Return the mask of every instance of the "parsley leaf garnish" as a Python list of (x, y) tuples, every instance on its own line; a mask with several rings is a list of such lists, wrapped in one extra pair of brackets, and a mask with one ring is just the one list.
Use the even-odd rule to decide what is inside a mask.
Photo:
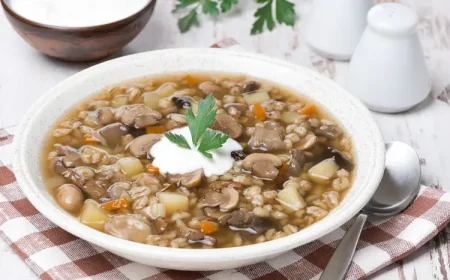
[[(256, 0), (256, 2), (263, 5), (254, 13), (255, 21), (252, 26), (251, 33), (253, 35), (258, 34), (263, 32), (265, 27), (270, 31), (274, 30), (275, 24), (275, 20), (280, 24), (284, 24), (292, 26), (295, 24), (295, 5), (293, 1), (283, 0)], [(198, 9), (200, 6), (203, 13), (209, 15), (216, 15), (220, 13), (225, 13), (230, 11), (232, 7), (238, 4), (239, 0), (177, 0), (176, 6), (174, 11), (191, 8), (193, 4), (197, 4), (183, 17), (178, 20), (178, 27), (182, 33), (186, 32), (194, 25), (198, 25)]]
[(186, 116), (186, 120), (188, 124), (191, 133), (193, 145), (197, 146), (198, 142), (208, 127), (214, 123), (217, 112), (218, 111), (214, 110), (215, 104), (214, 96), (211, 94), (204, 99), (199, 101), (198, 105), (197, 116), (195, 116), (193, 112), (192, 107), (189, 108)]
[[(215, 103), (214, 96), (211, 94), (204, 99), (199, 101), (198, 106), (197, 115), (195, 116), (191, 107), (189, 108), (186, 116), (186, 120), (191, 134), (193, 146), (197, 146), (200, 140), (200, 143), (196, 149), (206, 157), (212, 158), (212, 155), (209, 151), (220, 148), (228, 140), (229, 136), (220, 132), (213, 130), (207, 128), (215, 122), (215, 118), (217, 114), (217, 110), (215, 108)], [(181, 135), (169, 132), (164, 135), (172, 142), (183, 148), (191, 149), (185, 137)]]
[(258, 8), (254, 15), (256, 19), (252, 27), (251, 32), (252, 35), (262, 33), (265, 25), (269, 31), (272, 31), (275, 25), (273, 14), (273, 2), (275, 2), (275, 11), (276, 19), (279, 24), (284, 24), (292, 26), (295, 24), (295, 4), (286, 0), (257, 0), (257, 3), (264, 4), (262, 7)]
[(219, 132), (207, 129), (209, 130), (206, 130), (198, 147), (198, 151), (202, 153), (205, 157), (212, 158), (212, 156), (208, 151), (220, 148), (228, 140), (229, 136), (220, 132)]
[(224, 13), (230, 10), (231, 10), (232, 6), (237, 4), (238, 2), (238, 0), (221, 0), (221, 4), (220, 5), (222, 14), (223, 13)]
[(185, 137), (181, 135), (168, 132), (169, 133), (165, 133), (165, 137), (166, 137), (172, 142), (183, 148), (185, 148), (189, 149), (190, 147)]
[(193, 9), (185, 16), (180, 19), (179, 18), (178, 25), (179, 29), (182, 33), (186, 32), (190, 29), (192, 25), (198, 25), (197, 10), (195, 9), (197, 8)]

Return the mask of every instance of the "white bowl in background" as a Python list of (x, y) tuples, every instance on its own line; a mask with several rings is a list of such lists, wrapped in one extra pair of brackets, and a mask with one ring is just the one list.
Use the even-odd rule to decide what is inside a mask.
[[(237, 267), (269, 259), (289, 250), (317, 239), (336, 229), (354, 216), (368, 201), (376, 190), (383, 174), (385, 153), (383, 139), (377, 126), (366, 107), (342, 88), (332, 81), (306, 68), (262, 55), (218, 49), (168, 49), (137, 54), (123, 57), (99, 64), (78, 73), (62, 82), (41, 97), (23, 118), (15, 142), (14, 171), (21, 189), (33, 205), (45, 216), (55, 224), (74, 235), (130, 260), (149, 265), (171, 269), (186, 270), (217, 270)], [(356, 165), (354, 183), (341, 203), (322, 220), (292, 235), (268, 242), (241, 247), (214, 249), (182, 249), (159, 247), (123, 240), (92, 229), (80, 223), (56, 204), (46, 189), (42, 180), (39, 167), (42, 147), (48, 130), (65, 111), (91, 94), (107, 86), (122, 81), (147, 75), (187, 71), (216, 71), (245, 74), (283, 85), (305, 96), (323, 107), (345, 128), (353, 143)]]

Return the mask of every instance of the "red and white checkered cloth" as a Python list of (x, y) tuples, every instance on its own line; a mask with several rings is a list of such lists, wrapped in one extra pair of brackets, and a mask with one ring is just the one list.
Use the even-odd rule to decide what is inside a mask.
[[(297, 248), (273, 259), (261, 263), (224, 271), (190, 272), (160, 269), (135, 263), (117, 256), (76, 237), (55, 226), (34, 208), (22, 193), (8, 164), (13, 134), (0, 129), (0, 234), (14, 250), (36, 273), (42, 279), (96, 279), (100, 280), (123, 279), (165, 279), (169, 280), (186, 279), (209, 279), (213, 280), (246, 279), (303, 279), (318, 279), (339, 241), (353, 221), (348, 222), (340, 228), (318, 240)], [(403, 212), (397, 216), (381, 220), (369, 220), (364, 229), (352, 264), (346, 279), (362, 279), (388, 265), (407, 256), (431, 239), (450, 222), (450, 194), (428, 187), (422, 187), (416, 200)], [(238, 47), (233, 39), (227, 39), (214, 45), (214, 47)]]

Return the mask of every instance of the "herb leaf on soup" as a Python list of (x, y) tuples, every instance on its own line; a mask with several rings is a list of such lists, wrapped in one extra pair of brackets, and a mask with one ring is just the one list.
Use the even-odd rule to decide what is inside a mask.
[(209, 151), (217, 149), (223, 146), (224, 143), (228, 140), (229, 136), (220, 132), (208, 129), (205, 132), (198, 147), (198, 151), (202, 153), (205, 157), (210, 158), (212, 158), (212, 156), (209, 152)]
[(189, 149), (190, 147), (185, 137), (181, 135), (169, 132), (165, 134), (165, 137), (172, 142), (177, 145), (183, 148), (185, 148)]

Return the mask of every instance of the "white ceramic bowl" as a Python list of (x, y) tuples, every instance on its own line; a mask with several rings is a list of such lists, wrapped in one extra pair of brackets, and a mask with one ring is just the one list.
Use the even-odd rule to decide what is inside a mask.
[[(376, 189), (383, 174), (385, 153), (383, 140), (379, 130), (369, 112), (362, 104), (334, 82), (312, 71), (290, 63), (261, 55), (217, 49), (170, 49), (132, 55), (105, 62), (78, 73), (59, 84), (39, 99), (24, 117), (20, 127), (20, 133), (15, 141), (15, 153), (14, 170), (21, 189), (34, 206), (51, 221), (72, 234), (128, 259), (153, 266), (183, 270), (215, 270), (232, 268), (265, 260), (281, 254), (300, 245), (313, 241), (334, 230), (354, 216), (368, 201)], [(120, 239), (97, 231), (83, 225), (59, 208), (45, 189), (40, 173), (40, 154), (46, 132), (53, 123), (69, 108), (92, 93), (112, 84), (129, 79), (154, 74), (196, 70), (201, 71), (219, 71), (245, 74), (269, 80), (286, 86), (308, 97), (328, 110), (348, 132), (353, 142), (356, 158), (356, 176), (352, 187), (340, 205), (322, 220), (299, 232), (270, 242), (242, 247), (204, 250), (165, 248), (136, 243)]]

